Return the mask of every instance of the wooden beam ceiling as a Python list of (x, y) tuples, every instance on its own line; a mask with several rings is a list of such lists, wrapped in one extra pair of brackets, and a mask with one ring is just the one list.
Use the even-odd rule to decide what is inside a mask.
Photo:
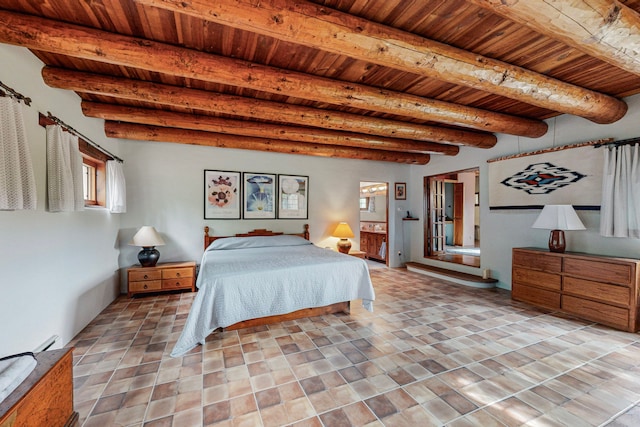
[(247, 0), (218, 0), (214, 2), (206, 0), (134, 0), (140, 4), (161, 8), (193, 16), (205, 20), (269, 36), (278, 39), (367, 61), (396, 69), (462, 85), (481, 89), (507, 97), (560, 112), (581, 116), (597, 123), (611, 123), (620, 119), (628, 111), (625, 103), (607, 95), (576, 86), (506, 63), (459, 49), (409, 33), (304, 1), (278, 0), (262, 0), (258, 2)]
[[(292, 97), (363, 109), (468, 127), (482, 131), (508, 133), (530, 137), (539, 137), (547, 131), (547, 125), (543, 122), (420, 97), (414, 95), (374, 88), (363, 85), (342, 82), (262, 65), (137, 38), (120, 35), (31, 16), (0, 11), (0, 21), (9, 23), (0, 28), (0, 41), (58, 54), (157, 72), (170, 75), (235, 86), (277, 94), (285, 93)], [(435, 126), (433, 132), (438, 133)]]
[(270, 139), (220, 134), (209, 132), (116, 122), (107, 121), (104, 126), (107, 136), (117, 138), (147, 141), (169, 142), (180, 141), (191, 144), (224, 148), (230, 148), (282, 153), (308, 155), (312, 156), (383, 161), (410, 164), (427, 164), (430, 159), (430, 154), (395, 152), (383, 150), (366, 149), (338, 146), (333, 146), (309, 143), (304, 145), (294, 142)]
[(616, 0), (585, 0), (568, 2), (539, 0), (513, 1), (492, 0), (467, 0), (470, 2), (533, 29), (538, 32), (561, 41), (594, 57), (632, 73), (640, 74), (640, 14)]
[(377, 118), (301, 106), (291, 105), (179, 87), (49, 67), (45, 67), (41, 72), (45, 83), (52, 87), (71, 90), (82, 93), (98, 94), (128, 100), (132, 100), (179, 107), (186, 107), (203, 111), (226, 114), (269, 121), (368, 134), (392, 138), (412, 139), (421, 141), (452, 142), (485, 148), (495, 145), (497, 138), (491, 134), (470, 132), (455, 129), (441, 128)]
[(104, 119), (108, 135), (172, 142), (349, 158), (423, 164), (433, 155), (455, 155), (469, 147), (491, 149), (497, 142), (496, 132), (534, 139), (548, 132), (545, 120), (565, 112), (599, 123), (613, 123), (625, 114), (627, 106), (620, 98), (640, 92), (640, 0), (446, 0), (216, 0), (104, 0), (100, 2), (3, 0), (0, 6), (0, 42), (29, 48), (45, 65), (41, 75), (49, 86), (78, 92), (85, 115)]
[(458, 146), (403, 139), (378, 137), (369, 135), (335, 131), (313, 128), (277, 125), (266, 123), (253, 123), (248, 121), (219, 118), (208, 116), (132, 107), (82, 101), (81, 105), (84, 115), (88, 117), (100, 118), (106, 120), (205, 131), (225, 134), (282, 140), (316, 144), (344, 146), (349, 147), (420, 153), (436, 153), (446, 155), (456, 155), (460, 151)]

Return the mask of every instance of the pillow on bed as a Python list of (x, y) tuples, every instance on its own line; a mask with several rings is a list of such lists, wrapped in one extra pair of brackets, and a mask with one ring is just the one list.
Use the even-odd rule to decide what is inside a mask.
[(230, 237), (217, 239), (210, 244), (207, 250), (223, 250), (236, 249), (255, 248), (266, 247), (289, 246), (299, 246), (312, 244), (311, 242), (299, 236), (287, 235), (279, 235), (277, 236), (264, 236), (242, 237)]

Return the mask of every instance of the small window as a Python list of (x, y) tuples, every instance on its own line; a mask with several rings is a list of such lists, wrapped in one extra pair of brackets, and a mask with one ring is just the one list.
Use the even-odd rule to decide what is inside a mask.
[(361, 211), (370, 209), (369, 208), (369, 204), (370, 198), (368, 197), (362, 197), (359, 199), (360, 209)]
[(87, 150), (88, 144), (80, 142), (80, 149), (83, 159), (83, 187), (85, 206), (106, 206), (106, 161), (94, 157), (89, 154), (91, 150)]

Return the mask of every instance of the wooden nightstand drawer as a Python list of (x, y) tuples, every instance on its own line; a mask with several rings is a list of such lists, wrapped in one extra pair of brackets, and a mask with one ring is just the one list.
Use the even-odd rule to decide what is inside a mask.
[(184, 278), (178, 278), (166, 279), (162, 280), (162, 289), (176, 289), (191, 288), (193, 279), (189, 277)]
[(172, 279), (189, 278), (193, 277), (193, 268), (171, 268), (167, 269), (162, 269), (162, 279)]
[(129, 281), (143, 281), (160, 280), (162, 277), (162, 271), (151, 268), (146, 269), (140, 269), (129, 271)]
[(145, 267), (135, 266), (128, 269), (128, 296), (130, 297), (136, 293), (157, 292), (163, 292), (182, 289), (189, 289), (195, 292), (196, 263), (191, 260), (186, 262), (178, 262), (160, 263), (153, 267)]
[(149, 280), (147, 281), (135, 281), (129, 283), (129, 292), (151, 292), (162, 289), (162, 280)]

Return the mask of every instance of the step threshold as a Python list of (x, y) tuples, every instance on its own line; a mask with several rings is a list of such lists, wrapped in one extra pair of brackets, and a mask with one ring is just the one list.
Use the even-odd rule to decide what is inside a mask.
[(467, 286), (479, 288), (493, 288), (498, 281), (497, 279), (491, 278), (485, 279), (481, 276), (466, 273), (414, 262), (407, 262), (405, 264), (408, 270), (410, 271), (435, 277), (450, 281)]

